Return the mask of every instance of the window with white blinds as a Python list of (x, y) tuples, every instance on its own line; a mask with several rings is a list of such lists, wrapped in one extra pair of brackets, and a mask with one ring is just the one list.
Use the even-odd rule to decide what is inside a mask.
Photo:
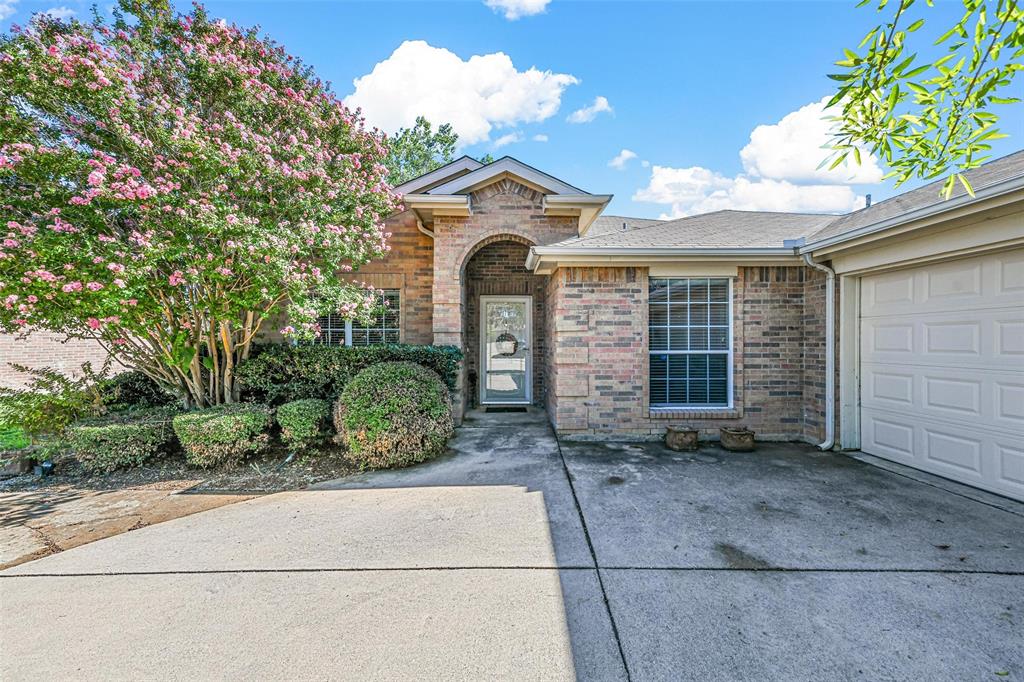
[(322, 315), (318, 320), (322, 332), (317, 342), (332, 345), (362, 346), (395, 343), (400, 342), (400, 291), (396, 289), (383, 289), (379, 291), (384, 306), (377, 316), (368, 325), (356, 320), (349, 320), (338, 314)]
[(731, 407), (731, 343), (732, 333), (731, 286), (729, 278), (651, 278), (649, 284), (650, 406), (655, 407)]

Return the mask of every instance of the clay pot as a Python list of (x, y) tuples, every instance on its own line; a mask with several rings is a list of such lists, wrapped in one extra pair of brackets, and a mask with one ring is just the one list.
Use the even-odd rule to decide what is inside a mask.
[(665, 438), (666, 447), (672, 450), (679, 451), (692, 451), (698, 449), (699, 444), (698, 437), (698, 430), (686, 427), (667, 427)]
[(749, 429), (741, 428), (722, 427), (720, 430), (720, 442), (722, 447), (727, 450), (735, 452), (746, 452), (753, 451), (755, 447), (755, 443), (754, 439), (755, 433)]

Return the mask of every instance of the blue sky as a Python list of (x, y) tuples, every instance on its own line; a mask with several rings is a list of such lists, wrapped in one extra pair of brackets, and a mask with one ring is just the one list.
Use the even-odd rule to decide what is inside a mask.
[[(871, 8), (854, 9), (855, 2), (590, 2), (566, 0), (490, 0), (493, 9), (480, 0), (453, 2), (321, 2), (267, 1), (208, 1), (211, 13), (242, 25), (256, 24), (332, 82), (337, 93), (363, 105), (371, 122), (391, 129), (419, 113), (452, 119), (468, 143), (461, 151), (471, 155), (511, 155), (590, 192), (615, 194), (609, 213), (646, 217), (680, 215), (725, 207), (840, 212), (860, 206), (867, 191), (877, 200), (894, 194), (891, 182), (877, 183), (878, 168), (865, 167), (825, 177), (814, 171), (820, 153), (820, 101), (833, 90), (826, 74), (843, 47), (854, 47), (878, 18)], [(85, 15), (91, 3), (72, 0), (0, 0), (1, 25), (26, 21), (30, 13), (59, 7)], [(1002, 129), (1012, 137), (997, 142), (996, 157), (1024, 147), (1024, 105), (1002, 107)], [(961, 2), (939, 0), (934, 9), (924, 10), (930, 28), (949, 27), (962, 8)], [(620, 168), (608, 164), (629, 149)], [(358, 90), (352, 82), (365, 76)]]

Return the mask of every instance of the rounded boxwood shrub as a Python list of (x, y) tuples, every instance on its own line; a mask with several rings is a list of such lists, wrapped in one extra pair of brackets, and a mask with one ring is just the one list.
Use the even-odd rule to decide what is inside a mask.
[(108, 416), (102, 419), (86, 422), (71, 426), (65, 434), (66, 441), (83, 467), (88, 471), (105, 473), (124, 468), (139, 466), (154, 456), (165, 453), (172, 449), (175, 437), (172, 425), (172, 420), (176, 412), (168, 409), (153, 409), (134, 413)]
[(347, 384), (335, 406), (334, 421), (341, 442), (347, 446), (347, 456), (362, 467), (383, 468), (400, 467), (427, 460), (443, 453), (454, 429), (449, 390), (435, 372), (410, 362), (385, 362), (364, 369)]
[(305, 449), (326, 439), (331, 416), (331, 406), (329, 401), (310, 398), (292, 401), (284, 404), (277, 408), (276, 415), (277, 422), (281, 428), (281, 439), (285, 444), (297, 449)]
[(268, 406), (252, 403), (243, 403), (222, 406), (181, 414), (173, 418), (173, 428), (185, 452), (186, 460), (192, 465), (203, 468), (236, 462), (265, 448), (269, 440), (268, 431), (272, 422), (272, 411)]

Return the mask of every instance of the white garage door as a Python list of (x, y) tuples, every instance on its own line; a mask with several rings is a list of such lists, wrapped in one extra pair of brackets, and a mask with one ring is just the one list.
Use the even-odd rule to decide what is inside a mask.
[(861, 447), (865, 452), (1024, 501), (1024, 249), (862, 277), (861, 298)]

